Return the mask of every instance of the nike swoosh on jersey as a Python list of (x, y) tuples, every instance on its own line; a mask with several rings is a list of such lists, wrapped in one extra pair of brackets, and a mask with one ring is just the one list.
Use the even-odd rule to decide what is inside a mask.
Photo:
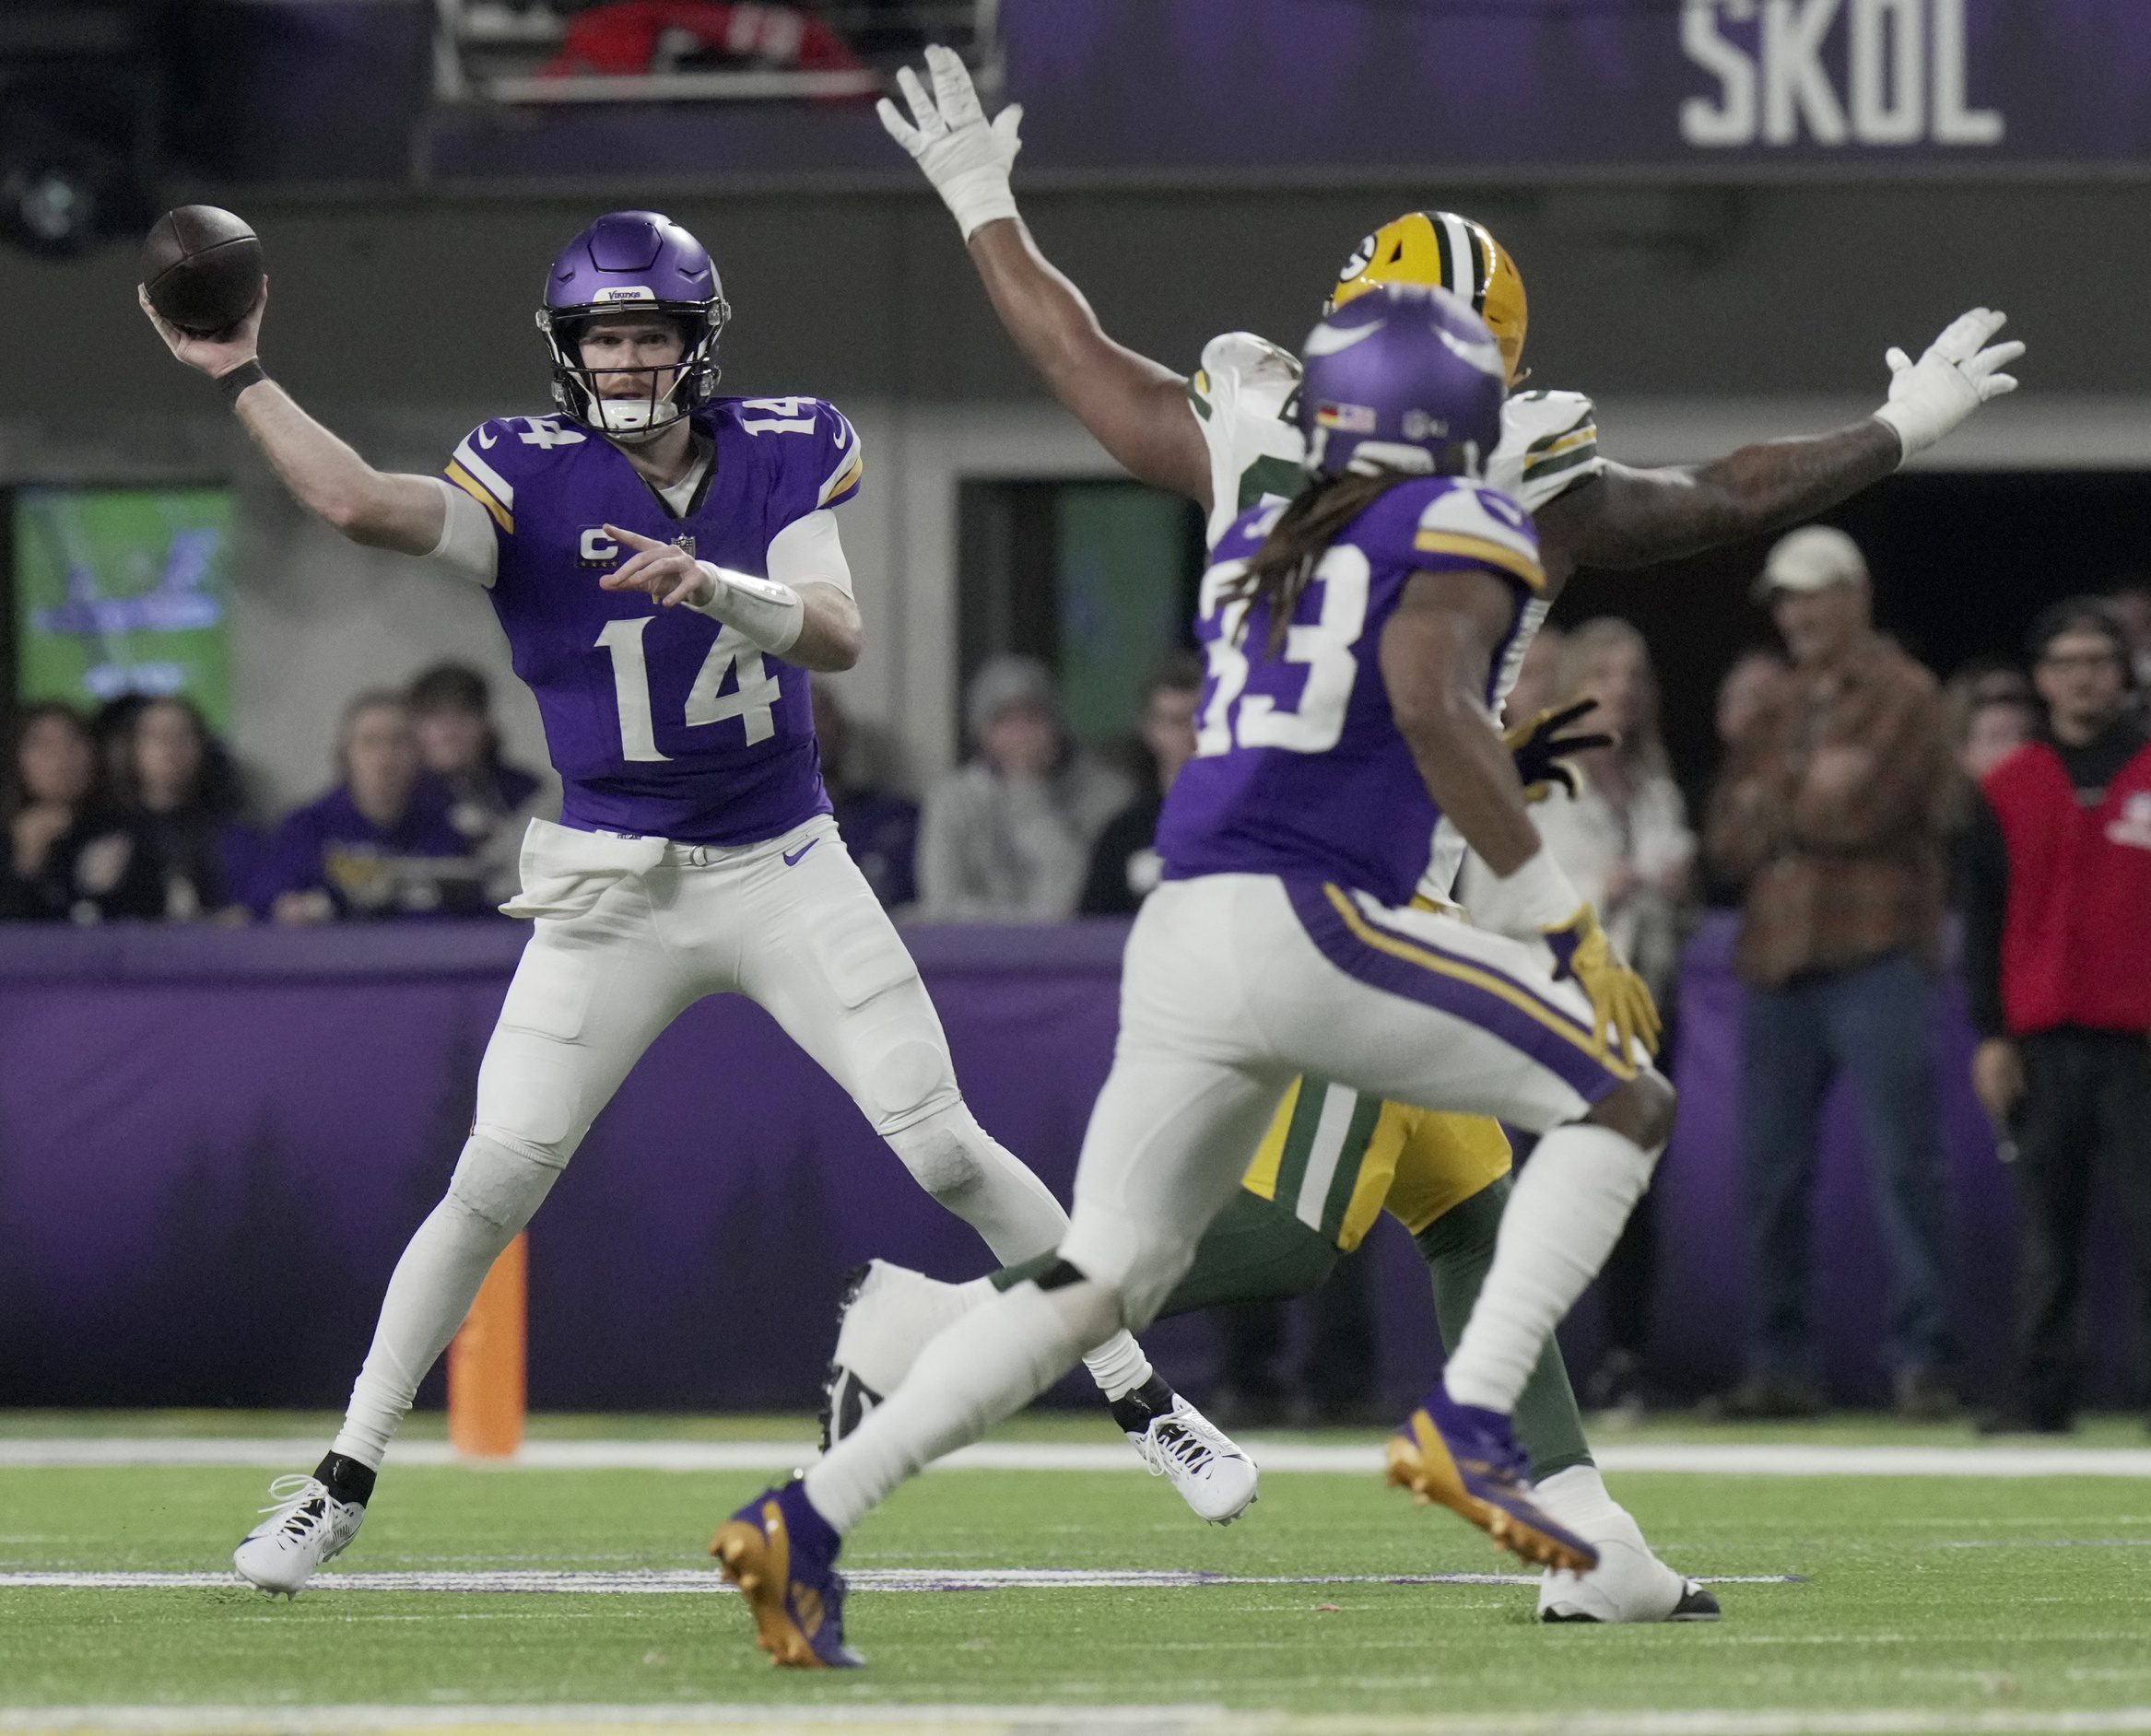
[(795, 851), (782, 851), (782, 858), (787, 867), (795, 866), (820, 841), (818, 838), (810, 839)]
[(497, 443), (498, 437), (489, 434), (482, 428), (477, 431), (476, 436), (477, 442), (482, 448), (489, 449)]

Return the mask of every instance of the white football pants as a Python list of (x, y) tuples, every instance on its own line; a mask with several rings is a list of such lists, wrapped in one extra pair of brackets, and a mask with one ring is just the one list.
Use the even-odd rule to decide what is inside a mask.
[[(1164, 884), (1146, 899), (1129, 941), (1114, 1063), (1087, 1127), (1064, 1257), (1082, 1273), (1119, 1293), (1126, 1321), (1139, 1330), (1186, 1271), (1204, 1231), (1234, 1192), (1288, 1082), (1304, 1073), (1383, 1099), (1499, 1119), (1537, 1133), (1577, 1119), (1648, 1062), (1602, 1059), (1594, 1050), (1591, 1003), (1574, 981), (1555, 981), (1545, 949), (1476, 929), (1452, 915), (1386, 906), (1335, 887), (1259, 875), (1217, 875)], [(1306, 1187), (1326, 1190), (1330, 1177), (1310, 1173)]]
[[(1192, 1263), (1199, 1239), (1235, 1191), (1288, 1083), (1305, 1073), (1384, 1099), (1498, 1118), (1546, 1135), (1510, 1199), (1493, 1266), (1445, 1380), (1459, 1401), (1508, 1410), (1557, 1320), (1603, 1261), (1650, 1173), (1651, 1155), (1604, 1127), (1568, 1126), (1649, 1063), (1599, 1053), (1590, 1001), (1573, 981), (1555, 982), (1546, 949), (1476, 930), (1456, 917), (1390, 907), (1323, 884), (1238, 874), (1165, 883), (1145, 900), (1126, 949), (1115, 1061), (1087, 1125), (1061, 1264), (953, 1321), (922, 1351), (904, 1384), (806, 1473), (807, 1496), (838, 1531), (846, 1532), (903, 1479), (1030, 1401), (1107, 1329), (1145, 1326)], [(1315, 1168), (1303, 1182), (1318, 1201), (1332, 1179)], [(1460, 1368), (1475, 1376), (1469, 1397), (1455, 1385)]]
[[(1067, 1216), (1045, 1185), (981, 1129), (962, 1102), (943, 1029), (912, 959), (849, 855), (832, 820), (823, 815), (776, 839), (733, 849), (581, 832), (539, 820), (531, 825), (522, 855), (523, 891), (506, 910), (536, 920), (480, 1069), (474, 1128), (445, 1199), (417, 1234), (395, 1271), (336, 1450), (377, 1466), (420, 1380), (458, 1329), (491, 1262), (528, 1221), (602, 1108), (656, 1036), (687, 1006), (710, 993), (738, 992), (755, 1001), (847, 1091), (928, 1192), (976, 1228), (1003, 1264), (1028, 1259), (1053, 1247), (1067, 1228)], [(1123, 1333), (1088, 1358), (1110, 1396), (1142, 1383), (1150, 1368)]]

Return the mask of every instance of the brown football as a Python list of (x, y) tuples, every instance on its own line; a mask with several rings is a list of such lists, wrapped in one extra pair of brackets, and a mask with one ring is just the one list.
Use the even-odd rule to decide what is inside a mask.
[(192, 335), (213, 336), (234, 327), (259, 300), (264, 278), (260, 241), (249, 225), (230, 212), (211, 205), (193, 205), (169, 211), (155, 223), (144, 243), (140, 275), (151, 305), (161, 317)]

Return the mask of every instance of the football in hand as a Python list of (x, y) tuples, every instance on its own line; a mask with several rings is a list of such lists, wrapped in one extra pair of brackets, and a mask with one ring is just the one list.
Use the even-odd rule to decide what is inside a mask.
[(144, 244), (140, 277), (153, 309), (167, 322), (193, 336), (215, 336), (231, 329), (253, 309), (261, 295), (264, 280), (260, 242), (253, 229), (234, 214), (215, 206), (193, 204), (168, 212), (152, 227)]

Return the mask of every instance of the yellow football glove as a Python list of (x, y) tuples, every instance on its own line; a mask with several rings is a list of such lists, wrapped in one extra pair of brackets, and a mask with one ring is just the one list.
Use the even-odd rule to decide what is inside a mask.
[(1546, 709), (1502, 734), (1503, 745), (1510, 752), (1528, 803), (1544, 802), (1557, 784), (1565, 789), (1572, 799), (1581, 794), (1579, 776), (1569, 761), (1576, 754), (1617, 745), (1617, 736), (1604, 732), (1562, 734), (1563, 730), (1596, 708), (1597, 697), (1587, 695), (1565, 707)]
[(1555, 979), (1570, 978), (1581, 987), (1593, 1004), (1594, 1018), (1593, 1037), (1601, 1051), (1625, 1063), (1631, 1059), (1633, 1043), (1640, 1041), (1649, 1054), (1657, 1054), (1662, 1023), (1651, 993), (1641, 979), (1615, 950), (1602, 930), (1594, 909), (1585, 903), (1563, 924), (1541, 931), (1556, 959)]

